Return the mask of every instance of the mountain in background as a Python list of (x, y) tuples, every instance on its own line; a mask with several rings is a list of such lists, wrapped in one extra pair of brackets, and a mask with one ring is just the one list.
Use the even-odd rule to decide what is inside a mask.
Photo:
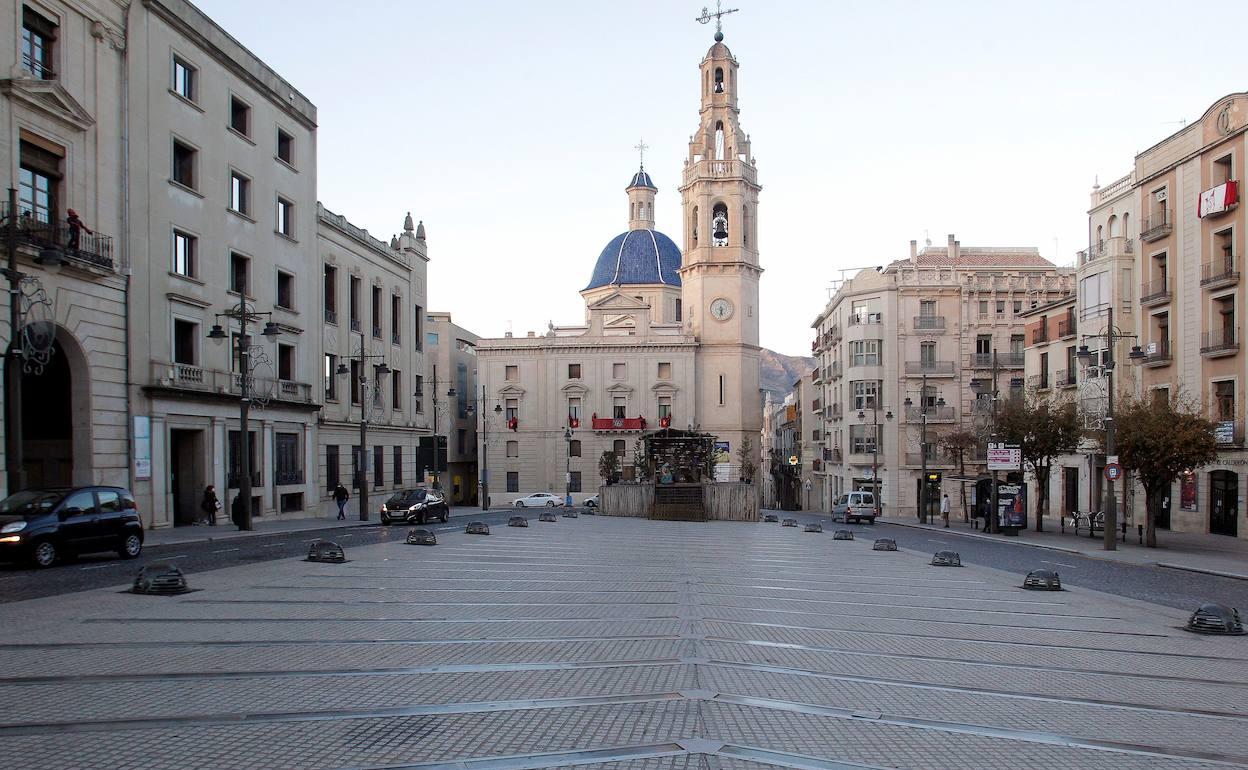
[(765, 348), (761, 351), (760, 368), (760, 388), (771, 393), (774, 405), (782, 403), (785, 396), (793, 390), (793, 383), (803, 376), (807, 376), (815, 366), (815, 359), (811, 357), (787, 356)]

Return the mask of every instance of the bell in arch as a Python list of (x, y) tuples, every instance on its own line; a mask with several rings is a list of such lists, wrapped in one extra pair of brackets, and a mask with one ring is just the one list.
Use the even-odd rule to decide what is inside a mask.
[(717, 214), (713, 223), (713, 237), (717, 243), (725, 244), (728, 238), (727, 225), (727, 218), (722, 214)]

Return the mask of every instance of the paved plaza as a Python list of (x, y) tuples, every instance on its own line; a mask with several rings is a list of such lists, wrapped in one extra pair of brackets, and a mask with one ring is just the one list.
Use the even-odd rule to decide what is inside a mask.
[(571, 767), (723, 770), (889, 768), (1058, 768), (1063, 770), (1248, 767), (1248, 638), (1202, 637), (1181, 631), (1185, 612), (1075, 588), (1057, 594), (1022, 591), (1021, 575), (972, 566), (959, 569), (928, 566), (932, 553), (906, 550), (905, 531), (892, 528), (902, 551), (874, 552), (867, 527), (851, 542), (776, 524), (683, 524), (587, 516), (509, 529), (504, 514), (491, 516), (489, 537), (444, 530), (435, 548), (389, 542), (347, 547), (347, 564), (318, 564), (290, 558), (190, 575), (193, 594), (140, 598), (117, 587), (3, 605), (0, 629), (0, 768), (239, 768), (347, 769), (433, 767), (478, 770)]

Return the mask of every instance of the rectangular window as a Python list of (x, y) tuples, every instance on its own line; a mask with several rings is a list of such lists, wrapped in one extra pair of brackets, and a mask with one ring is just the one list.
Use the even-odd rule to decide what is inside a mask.
[(569, 421), (575, 420), (579, 422), (581, 415), (581, 398), (577, 397), (570, 397), (568, 400)]
[(295, 275), (279, 270), (277, 272), (277, 290), (275, 303), (277, 307), (289, 310), (293, 310), (295, 305), (294, 295), (295, 281)]
[(1005, 311), (1005, 300), (997, 300), (996, 303), (996, 314), (999, 316), (1004, 315)]
[(245, 216), (249, 213), (250, 195), (250, 179), (233, 170), (230, 174), (230, 209)]
[(1022, 300), (1013, 300), (1013, 313), (1016, 315), (1022, 312)]
[(384, 447), (381, 445), (375, 445), (373, 449), (374, 483), (374, 488), (379, 488), (384, 487), (385, 483), (384, 478)]
[(174, 56), (172, 64), (172, 90), (180, 96), (192, 102), (196, 100), (197, 70), (181, 58)]
[(987, 300), (979, 300), (978, 306), (979, 316), (987, 316), (989, 313), (989, 304)]
[(851, 389), (852, 408), (859, 410), (871, 409), (873, 404), (877, 401), (880, 385), (879, 381), (873, 380), (867, 381), (855, 381), (850, 383)]
[(324, 354), (324, 377), (325, 399), (328, 401), (337, 401), (337, 356), (333, 354)]
[(337, 487), (340, 482), (339, 451), (338, 445), (326, 445), (326, 487), (327, 491), (331, 492)]
[(622, 439), (613, 440), (613, 453), (619, 457), (624, 457), (626, 450), (626, 442)]
[(295, 346), (279, 343), (277, 347), (277, 365), (278, 379), (284, 381), (293, 381), (295, 368)]
[(293, 167), (294, 148), (293, 150), (294, 139), (293, 136), (279, 128), (277, 131), (276, 150), (276, 154), (278, 159)]
[(349, 280), (349, 311), (350, 327), (351, 331), (360, 331), (360, 301), (361, 279), (355, 276), (351, 276)]
[(567, 377), (571, 380), (579, 380), (582, 376), (581, 364), (568, 364), (567, 369)]
[(929, 366), (935, 363), (937, 350), (935, 342), (922, 342), (920, 349), (920, 360), (923, 365)]
[(324, 301), (324, 313), (325, 321), (331, 323), (337, 323), (336, 304), (336, 279), (337, 269), (329, 265), (324, 265), (324, 283), (323, 287)]
[(1217, 420), (1222, 421), (1234, 420), (1236, 416), (1235, 403), (1235, 386), (1234, 381), (1220, 381), (1214, 383), (1214, 397)]
[(402, 378), (401, 371), (394, 369), (390, 375), (392, 395), (392, 409), (396, 411), (402, 411), (402, 404), (404, 399), (404, 395), (402, 385)]
[(229, 124), (230, 128), (244, 136), (249, 136), (250, 116), (250, 107), (244, 102), (236, 97), (231, 96), (230, 101), (230, 120)]
[(417, 352), (423, 351), (425, 339), (422, 328), (424, 320), (423, 308), (419, 305), (414, 305), (414, 345)]
[(393, 458), (392, 471), (393, 483), (400, 486), (403, 482), (403, 451), (400, 445), (393, 446)]
[(172, 181), (188, 188), (195, 189), (196, 183), (196, 161), (197, 153), (195, 149), (184, 143), (175, 139), (172, 143), (172, 162), (171, 173)]
[(19, 209), (24, 217), (33, 218), (36, 223), (48, 223), (59, 217), (58, 189), (61, 178), (60, 168), (64, 153), (58, 154), (26, 141), (20, 141)]
[(570, 457), (582, 457), (582, 444), (580, 440), (573, 439), (568, 442), (568, 453)]
[(720, 406), (724, 405), (725, 401), (724, 375), (719, 375), (718, 382), (718, 393), (719, 391), (718, 402)]
[(418, 414), (423, 414), (423, 408), (424, 384), (422, 375), (415, 375), (414, 382), (415, 412)]
[(519, 456), (519, 443), (515, 440), (510, 440), (506, 442), (506, 456), (509, 458), (515, 458)]
[(363, 471), (363, 466), (361, 454), (361, 447), (358, 445), (352, 445), (352, 488), (356, 490), (360, 489), (361, 481), (361, 475)]
[(361, 372), (359, 362), (353, 359), (350, 363), (351, 399), (352, 405), (357, 405), (362, 403), (361, 398), (362, 389), (361, 388), (360, 378)]
[(383, 408), (384, 402), (384, 392), (381, 386), (382, 380), (379, 370), (381, 364), (373, 365), (373, 377), (372, 381), (373, 385), (372, 391), (374, 408), (379, 409)]
[(468, 377), (468, 368), (466, 364), (462, 363), (456, 363), (456, 414), (459, 419), (466, 419), (470, 416), (468, 410), (469, 404), (469, 398), (472, 393), (469, 386)]
[(927, 318), (930, 317), (935, 317), (937, 313), (936, 301), (932, 300), (920, 300), (920, 316)]
[(295, 433), (275, 433), (274, 438), (274, 485), (288, 485), (301, 484), (303, 480), (299, 435)]
[(382, 339), (382, 291), (380, 287), (373, 286), (371, 293), (371, 314), (372, 336), (377, 339)]
[(518, 472), (512, 471), (508, 471), (506, 475), (506, 492), (519, 492), (519, 476)]
[(578, 493), (582, 491), (582, 475), (580, 471), (571, 471), (568, 484), (569, 492)]
[(678, 298), (675, 301), (675, 322), (682, 322), (682, 300)]
[(54, 47), (57, 36), (57, 24), (27, 7), (23, 6), (22, 25), (22, 68), (33, 77), (44, 80), (55, 79), (54, 65)]
[(401, 316), (402, 298), (398, 295), (392, 295), (391, 308), (391, 340), (392, 344), (397, 345), (401, 344)]
[(616, 419), (622, 419), (626, 418), (626, 414), (627, 402), (625, 397), (613, 397), (613, 417)]
[[(228, 468), (227, 487), (232, 488), (238, 488), (241, 471), (241, 443), (239, 430), (231, 430), (228, 437), (228, 453), (227, 458)], [(261, 470), (257, 450), (257, 435), (255, 431), (248, 431), (248, 452), (250, 471), (255, 483), (261, 475)]]
[(231, 251), (230, 258), (229, 290), (239, 294), (247, 294), (249, 287), (249, 270), (250, 258)]
[(456, 430), (457, 450), (457, 454), (461, 455), (461, 456), (467, 453), (467, 430), (462, 428)]
[(196, 254), (197, 238), (177, 230), (173, 230), (172, 271), (176, 274), (188, 277), (194, 277), (196, 273)]
[(277, 232), (287, 237), (294, 238), (295, 234), (293, 215), (294, 203), (281, 197), (278, 197), (276, 203), (276, 218), (275, 220)]
[(513, 382), (518, 380), (518, 366), (514, 365), (505, 365), (505, 381)]
[(978, 335), (976, 338), (976, 356), (986, 360), (976, 362), (981, 364), (990, 359), (992, 348), (992, 337), (989, 335)]
[(660, 397), (658, 401), (658, 417), (661, 419), (671, 417), (671, 397)]
[(508, 421), (518, 418), (518, 400), (509, 398), (505, 402), (505, 417)]
[(851, 366), (879, 366), (881, 361), (882, 340), (859, 340), (851, 342), (850, 346), (851, 360)]
[(670, 380), (672, 376), (671, 362), (659, 362), (657, 368), (657, 378), (660, 380)]
[(882, 434), (882, 426), (870, 424), (850, 425), (850, 452), (854, 454), (871, 454), (883, 451), (881, 438)]
[(612, 366), (612, 371), (613, 379), (620, 380), (625, 379), (626, 375), (626, 364), (622, 363), (614, 363)]
[(197, 365), (199, 336), (199, 324), (194, 322), (175, 318), (173, 326), (173, 363), (191, 366)]
[(1021, 361), (1024, 354), (1025, 340), (1025, 335), (1013, 334), (1010, 339), (1010, 352), (1015, 364)]

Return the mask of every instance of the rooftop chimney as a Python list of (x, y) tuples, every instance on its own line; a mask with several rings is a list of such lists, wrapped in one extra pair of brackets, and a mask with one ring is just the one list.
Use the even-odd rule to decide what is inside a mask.
[(915, 261), (917, 254), (917, 240), (910, 240), (910, 257), (911, 261)]

